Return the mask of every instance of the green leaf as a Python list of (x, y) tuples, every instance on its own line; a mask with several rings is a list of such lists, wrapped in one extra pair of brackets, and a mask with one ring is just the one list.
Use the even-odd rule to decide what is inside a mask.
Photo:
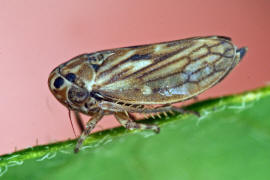
[(28, 179), (78, 179), (127, 179), (131, 180), (136, 179), (179, 179), (222, 180), (235, 179), (239, 180), (260, 179), (270, 179), (270, 153), (270, 86), (262, 88), (241, 94), (203, 101), (191, 105), (185, 108), (198, 111), (202, 114), (200, 118), (193, 115), (174, 115), (166, 117), (144, 120), (148, 123), (155, 123), (161, 125), (161, 132), (157, 135), (150, 131), (129, 131), (122, 128), (117, 128), (93, 134), (87, 138), (83, 148), (79, 154), (73, 154), (75, 140), (31, 148), (0, 157), (0, 174), (2, 179)]

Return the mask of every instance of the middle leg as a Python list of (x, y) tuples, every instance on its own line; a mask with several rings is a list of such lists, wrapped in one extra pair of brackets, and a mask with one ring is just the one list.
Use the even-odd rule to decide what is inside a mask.
[(120, 124), (126, 128), (131, 130), (136, 129), (150, 129), (157, 133), (159, 133), (160, 129), (158, 125), (151, 124), (150, 126), (150, 124), (146, 124), (138, 123), (134, 121), (129, 117), (128, 113), (121, 112), (118, 112), (114, 113), (115, 118), (117, 119)]

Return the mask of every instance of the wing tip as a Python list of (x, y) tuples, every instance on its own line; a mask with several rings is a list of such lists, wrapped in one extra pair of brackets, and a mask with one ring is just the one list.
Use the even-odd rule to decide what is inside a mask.
[(240, 60), (244, 57), (248, 49), (247, 47), (243, 47), (238, 49), (237, 48), (236, 53), (239, 53), (240, 55)]

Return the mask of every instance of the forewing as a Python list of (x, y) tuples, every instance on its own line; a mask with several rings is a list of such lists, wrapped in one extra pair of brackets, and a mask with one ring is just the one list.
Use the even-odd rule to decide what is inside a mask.
[(112, 55), (105, 60), (100, 67), (97, 72), (95, 83), (93, 91), (97, 92), (103, 97), (117, 101), (135, 104), (164, 104), (178, 102), (199, 94), (214, 85), (228, 73), (238, 62), (240, 58), (236, 58), (236, 47), (231, 43), (230, 39), (222, 37), (213, 36), (211, 37), (201, 37), (141, 46), (122, 48), (111, 50)]

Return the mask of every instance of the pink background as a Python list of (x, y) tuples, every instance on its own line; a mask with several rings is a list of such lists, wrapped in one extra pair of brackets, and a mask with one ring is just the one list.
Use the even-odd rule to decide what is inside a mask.
[[(0, 133), (0, 154), (12, 152), (16, 149), (20, 149), (40, 144), (65, 140), (74, 137), (66, 109), (50, 94), (47, 84), (47, 78), (52, 69), (68, 59), (81, 53), (111, 48), (179, 39), (193, 36), (214, 35), (224, 35), (232, 37), (235, 44), (242, 46), (248, 46), (249, 50), (246, 57), (240, 64), (224, 81), (202, 95), (198, 98), (213, 97), (242, 91), (265, 85), (270, 79), (269, 51), (270, 15), (270, 1), (266, 0), (225, 0), (196, 0), (168, 0), (164, 1), (152, 0), (73, 0), (45, 0), (0, 0), (0, 68), (1, 85), (0, 92), (1, 96), (0, 107), (1, 116)], [(111, 117), (105, 117), (96, 130), (105, 129), (119, 124)]]

